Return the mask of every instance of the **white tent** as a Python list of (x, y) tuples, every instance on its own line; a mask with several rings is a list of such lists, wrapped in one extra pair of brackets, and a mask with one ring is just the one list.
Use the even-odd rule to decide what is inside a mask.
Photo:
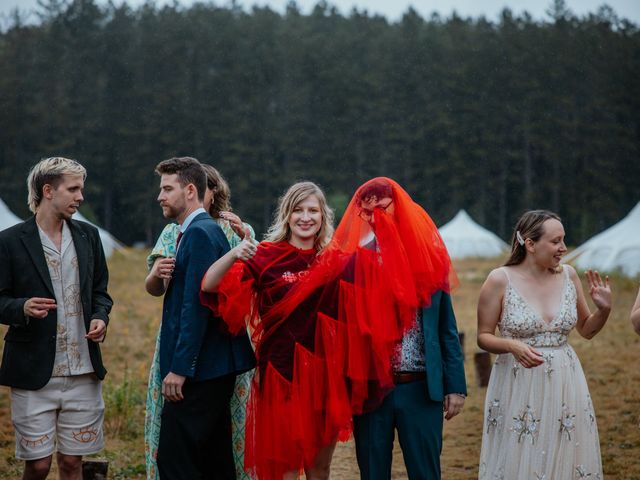
[(454, 259), (460, 259), (470, 257), (480, 257), (485, 258), (498, 256), (504, 253), (508, 249), (508, 245), (496, 235), (478, 224), (472, 220), (465, 210), (460, 210), (457, 214), (451, 221), (439, 228), (440, 233), (448, 250), (450, 256)]
[(108, 232), (89, 221), (78, 211), (73, 215), (73, 219), (89, 223), (94, 226), (98, 229), (101, 240), (105, 254), (107, 258), (111, 256), (115, 250), (119, 250), (123, 248), (123, 245)]
[(16, 224), (21, 222), (22, 220), (14, 214), (11, 211), (4, 202), (0, 198), (0, 231), (12, 226)]
[(570, 262), (580, 269), (595, 269), (605, 272), (620, 270), (625, 276), (634, 276), (640, 272), (640, 201), (626, 217), (608, 229), (596, 235), (565, 257), (564, 262)]

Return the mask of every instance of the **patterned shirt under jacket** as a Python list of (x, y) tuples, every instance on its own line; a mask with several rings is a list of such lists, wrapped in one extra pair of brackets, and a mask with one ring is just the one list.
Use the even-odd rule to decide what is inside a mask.
[(94, 370), (90, 359), (82, 306), (80, 295), (80, 286), (78, 260), (75, 248), (69, 227), (63, 222), (61, 247), (60, 251), (43, 230), (39, 228), (40, 237), (54, 292), (57, 308), (57, 324), (56, 351), (52, 376), (71, 376), (92, 373)]

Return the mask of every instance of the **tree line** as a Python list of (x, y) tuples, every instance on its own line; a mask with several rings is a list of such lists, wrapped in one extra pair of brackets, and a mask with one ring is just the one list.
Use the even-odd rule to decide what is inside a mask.
[(188, 8), (177, 5), (158, 7), (151, 1), (137, 8), (84, 0), (41, 0), (37, 22), (29, 23), (16, 11), (0, 35), (0, 197), (19, 215), (27, 217), (25, 180), (29, 167), (42, 157), (61, 155), (77, 159), (89, 169), (83, 212), (125, 242), (153, 242), (165, 222), (156, 201), (159, 182), (152, 169), (161, 159), (188, 154), (217, 167), (231, 184), (233, 208), (260, 232), (266, 231), (278, 196), (294, 181), (308, 179), (321, 184), (339, 215), (356, 187), (369, 178), (382, 175), (396, 179), (442, 225), (462, 207), (481, 223), (507, 240), (515, 220), (526, 208), (550, 208), (563, 216), (569, 243), (575, 245), (623, 217), (640, 198), (640, 35), (638, 26), (605, 7), (579, 18), (560, 0), (551, 3), (546, 21), (504, 10), (499, 19), (421, 16), (411, 8), (396, 22), (355, 9), (345, 16), (323, 1), (306, 15), (292, 2), (282, 14), (258, 6), (247, 11), (235, 4), (197, 3)]

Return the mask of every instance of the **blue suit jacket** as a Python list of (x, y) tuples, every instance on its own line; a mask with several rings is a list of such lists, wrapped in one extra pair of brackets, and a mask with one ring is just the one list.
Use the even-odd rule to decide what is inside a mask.
[(467, 394), (462, 352), (459, 340), (457, 328), (450, 295), (441, 291), (437, 291), (432, 295), (430, 307), (423, 309), (422, 322), (422, 328), (425, 339), (425, 353), (427, 381), (427, 396), (434, 401), (443, 401), (445, 395), (453, 393)]
[(222, 230), (208, 214), (202, 213), (195, 217), (182, 236), (176, 259), (175, 269), (164, 298), (160, 345), (160, 371), (163, 379), (169, 372), (185, 376), (195, 381), (208, 380), (230, 374), (239, 374), (252, 368), (255, 364), (255, 358), (247, 335), (231, 336), (223, 326), (221, 318), (213, 316), (211, 310), (201, 304), (199, 294), (202, 279), (209, 266), (229, 250), (229, 244)]

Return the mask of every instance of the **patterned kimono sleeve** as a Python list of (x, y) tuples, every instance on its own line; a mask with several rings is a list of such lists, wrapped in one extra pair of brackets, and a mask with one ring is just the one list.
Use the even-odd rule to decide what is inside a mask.
[[(228, 221), (219, 219), (215, 221), (219, 224), (228, 240), (231, 248), (233, 248), (239, 244), (242, 240), (233, 230), (230, 225)], [(250, 238), (255, 241), (255, 234), (254, 230), (251, 225), (247, 223), (243, 223), (244, 227), (249, 229), (250, 233)]]
[(159, 237), (153, 249), (147, 258), (147, 266), (150, 271), (156, 259), (160, 257), (175, 257), (176, 251), (176, 241), (179, 230), (179, 224), (171, 223), (166, 225)]

